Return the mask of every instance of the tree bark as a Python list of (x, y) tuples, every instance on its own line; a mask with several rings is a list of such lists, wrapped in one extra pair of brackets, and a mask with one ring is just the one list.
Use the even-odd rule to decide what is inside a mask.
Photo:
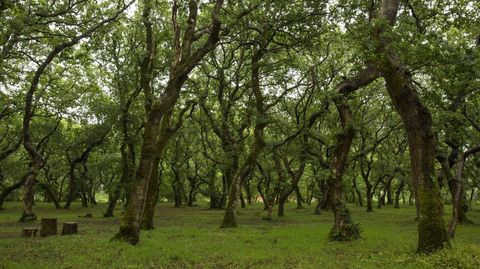
[(402, 179), (398, 188), (395, 193), (395, 197), (394, 208), (400, 208), (399, 202), (401, 193), (402, 193), (404, 188), (405, 182), (405, 181), (406, 180)]
[(360, 235), (360, 229), (357, 224), (353, 222), (349, 212), (345, 205), (343, 195), (343, 176), (348, 160), (348, 156), (355, 132), (353, 124), (353, 118), (352, 113), (346, 99), (349, 93), (369, 84), (378, 78), (378, 73), (372, 68), (369, 67), (357, 74), (355, 78), (351, 80), (346, 80), (339, 84), (336, 90), (339, 95), (334, 99), (335, 105), (340, 116), (342, 131), (337, 136), (337, 143), (331, 158), (330, 167), (330, 174), (327, 180), (329, 194), (334, 216), (334, 225), (331, 230), (329, 236), (331, 240), (338, 241), (345, 241), (357, 239)]
[(258, 182), (257, 187), (257, 191), (258, 191), (260, 196), (262, 200), (262, 202), (264, 205), (264, 209), (263, 209), (264, 211), (268, 210), (268, 204), (266, 198), (262, 189), (261, 182)]
[[(431, 252), (443, 248), (449, 244), (445, 224), (443, 218), (443, 204), (434, 171), (435, 143), (431, 115), (429, 111), (421, 101), (417, 91), (413, 83), (410, 72), (405, 67), (390, 46), (390, 40), (381, 35), (386, 31), (386, 24), (379, 24), (374, 31), (374, 37), (378, 42), (377, 52), (378, 58), (377, 67), (385, 80), (387, 89), (391, 99), (403, 122), (407, 135), (410, 151), (411, 167), (418, 219), (418, 244), (417, 251), (421, 253)], [(392, 27), (395, 22), (399, 6), (399, 0), (382, 0), (379, 18), (388, 21)]]
[(252, 192), (250, 188), (250, 184), (248, 183), (251, 181), (246, 181), (244, 186), (246, 193), (247, 202), (250, 206), (253, 202), (252, 201)]
[[(120, 184), (116, 186), (113, 194), (109, 198), (108, 207), (103, 217), (113, 217), (113, 213), (115, 209), (117, 202), (120, 198), (122, 191), (123, 190), (128, 200), (131, 194), (131, 190), (135, 172), (135, 148), (130, 134), (128, 124), (129, 126), (129, 111), (134, 98), (140, 93), (140, 90), (133, 92), (125, 103), (121, 108), (120, 124), (123, 138), (122, 145), (120, 146), (121, 160), (122, 172), (120, 180)], [(125, 99), (123, 94), (121, 94), (121, 100)]]
[(53, 203), (56, 209), (60, 209), (61, 207), (61, 206), (57, 198), (57, 197), (52, 189), (49, 185), (45, 183), (37, 182), (38, 185), (45, 191), (46, 195), (49, 199), (49, 201)]
[(373, 212), (373, 188), (372, 184), (368, 182), (366, 185), (366, 189), (367, 207), (367, 212)]
[(347, 241), (359, 238), (360, 234), (359, 227), (353, 221), (348, 210), (345, 205), (343, 195), (343, 182), (342, 178), (347, 164), (349, 150), (353, 140), (354, 134), (353, 121), (352, 114), (346, 100), (342, 99), (334, 101), (341, 118), (341, 120), (343, 131), (337, 135), (337, 142), (336, 147), (332, 156), (330, 175), (327, 181), (329, 188), (332, 207), (334, 215), (334, 225), (329, 234), (330, 239), (336, 241)]
[(243, 193), (240, 189), (240, 196), (241, 208), (246, 208), (246, 204), (243, 194)]
[(146, 36), (146, 53), (140, 67), (140, 83), (145, 96), (146, 120), (141, 155), (133, 190), (118, 232), (113, 239), (125, 241), (135, 245), (139, 242), (140, 227), (146, 205), (151, 204), (148, 199), (149, 186), (154, 185), (152, 181), (153, 171), (158, 171), (158, 162), (156, 158), (160, 158), (161, 149), (159, 149), (159, 144), (168, 143), (169, 137), (164, 137), (160, 132), (162, 122), (168, 122), (180, 94), (180, 90), (191, 72), (205, 56), (215, 48), (219, 40), (221, 25), (219, 14), (223, 4), (223, 0), (216, 0), (215, 5), (211, 13), (211, 24), (207, 41), (193, 52), (191, 47), (196, 40), (196, 26), (198, 11), (198, 2), (191, 0), (188, 5), (189, 13), (182, 41), (180, 45), (180, 30), (177, 23), (177, 2), (174, 2), (172, 10), (172, 22), (174, 30), (174, 56), (166, 88), (160, 97), (154, 102), (151, 84), (153, 73), (153, 60), (155, 53), (152, 22), (150, 17), (153, 4), (148, 0), (144, 0), (143, 20)]
[(121, 221), (119, 232), (115, 235), (114, 239), (122, 240), (130, 243), (134, 245), (138, 243), (139, 239), (140, 229), (143, 212), (145, 208), (145, 203), (151, 176), (153, 171), (156, 171), (155, 165), (157, 157), (156, 136), (155, 124), (158, 119), (155, 115), (149, 115), (150, 120), (146, 122), (144, 134), (144, 140), (141, 153), (139, 165), (135, 178), (135, 185), (128, 203), (123, 217)]
[(160, 184), (159, 171), (159, 166), (160, 158), (157, 157), (153, 162), (152, 171), (150, 177), (150, 184), (148, 188), (144, 211), (142, 218), (141, 229), (146, 230), (150, 230), (154, 229), (154, 225), (153, 221), (155, 212), (155, 207), (157, 202), (157, 198)]
[(297, 206), (296, 209), (304, 209), (303, 204), (303, 199), (299, 188), (298, 185), (295, 189), (296, 197)]
[[(298, 184), (304, 172), (306, 164), (306, 160), (304, 156), (306, 156), (305, 152), (301, 152), (300, 155), (302, 156), (300, 159), (300, 166), (298, 170), (294, 172), (288, 166), (288, 162), (285, 161), (284, 164), (291, 178), (291, 182), (287, 188), (281, 191), (278, 200), (279, 200), (278, 213), (278, 217), (282, 217), (285, 215), (284, 210), (284, 205), (290, 195), (295, 191), (297, 195), (297, 208), (303, 208), (302, 203), (301, 196), (300, 192), (298, 188)], [(276, 168), (281, 170), (281, 167)]]
[[(69, 157), (70, 166), (68, 175), (70, 180), (69, 183), (69, 190), (67, 196), (66, 202), (63, 209), (69, 209), (73, 201), (77, 196), (79, 192), (82, 200), (82, 207), (88, 207), (88, 199), (86, 194), (86, 190), (79, 190), (77, 184), (77, 178), (75, 174), (78, 165), (82, 165), (85, 170), (86, 168), (86, 163), (90, 155), (95, 148), (101, 145), (110, 131), (110, 128), (96, 140), (87, 145), (87, 146), (80, 156), (71, 161)], [(84, 170), (83, 175), (85, 179), (86, 171)]]
[(352, 180), (353, 180), (353, 184), (352, 187), (358, 198), (358, 205), (361, 207), (363, 207), (364, 203), (362, 195), (360, 191), (357, 186), (356, 180), (356, 176), (354, 176)]
[(263, 96), (260, 87), (260, 61), (265, 53), (264, 48), (257, 48), (254, 52), (252, 57), (251, 84), (252, 89), (255, 99), (255, 107), (258, 114), (254, 130), (254, 141), (250, 149), (250, 151), (244, 163), (238, 172), (234, 177), (232, 183), (229, 187), (229, 191), (223, 222), (221, 226), (223, 228), (232, 228), (237, 227), (237, 222), (236, 217), (238, 202), (240, 196), (240, 192), (244, 182), (246, 180), (257, 164), (257, 158), (266, 146), (264, 139), (264, 130), (267, 125), (266, 118), (267, 118)]
[(462, 193), (464, 192), (463, 179), (462, 180), (466, 160), (469, 156), (480, 152), (480, 146), (476, 146), (468, 150), (461, 155), (457, 165), (457, 169), (455, 177), (455, 193), (453, 199), (453, 211), (451, 220), (449, 224), (448, 230), (448, 234), (449, 238), (454, 238), (457, 225), (459, 221), (459, 216), (463, 210), (462, 209)]

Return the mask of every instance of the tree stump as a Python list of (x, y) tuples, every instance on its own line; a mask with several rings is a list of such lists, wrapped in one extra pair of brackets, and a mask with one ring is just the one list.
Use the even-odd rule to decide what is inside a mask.
[(43, 237), (54, 235), (58, 234), (57, 233), (57, 219), (55, 218), (42, 218), (41, 220), (41, 224), (40, 235)]
[(23, 228), (22, 233), (22, 237), (28, 237), (30, 238), (35, 237), (38, 231), (38, 228)]
[(63, 223), (62, 233), (60, 234), (65, 235), (77, 234), (78, 232), (78, 224), (75, 222), (67, 222)]

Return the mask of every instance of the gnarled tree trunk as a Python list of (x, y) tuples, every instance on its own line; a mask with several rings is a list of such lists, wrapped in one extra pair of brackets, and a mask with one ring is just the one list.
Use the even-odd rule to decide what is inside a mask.
[[(160, 145), (167, 144), (172, 132), (180, 128), (179, 124), (172, 130), (163, 130), (168, 131), (168, 136), (163, 136), (161, 124), (169, 122), (172, 112), (179, 97), (181, 88), (187, 79), (190, 73), (206, 55), (214, 49), (219, 40), (221, 25), (219, 16), (220, 10), (223, 5), (223, 0), (216, 0), (211, 13), (211, 24), (207, 40), (194, 51), (192, 45), (198, 40), (196, 30), (198, 7), (197, 1), (191, 0), (188, 4), (189, 13), (182, 41), (180, 38), (180, 29), (177, 21), (178, 3), (174, 0), (172, 11), (172, 22), (174, 30), (174, 56), (167, 85), (160, 97), (155, 100), (151, 87), (153, 72), (153, 62), (155, 55), (155, 48), (151, 18), (152, 1), (144, 0), (143, 20), (146, 36), (146, 52), (140, 68), (140, 83), (145, 96), (146, 120), (141, 155), (133, 190), (118, 232), (113, 238), (134, 244), (138, 243), (142, 219), (146, 206), (151, 206), (153, 195), (149, 195), (149, 187), (156, 184), (152, 179), (156, 181), (158, 167), (161, 150)], [(171, 127), (167, 124), (165, 126)]]
[(349, 212), (345, 205), (343, 194), (343, 176), (348, 160), (348, 156), (355, 132), (353, 124), (353, 118), (352, 113), (346, 99), (349, 93), (369, 84), (379, 77), (375, 69), (369, 67), (359, 73), (356, 77), (350, 80), (345, 80), (337, 86), (337, 92), (339, 95), (334, 99), (335, 105), (340, 116), (340, 120), (342, 128), (342, 132), (337, 135), (337, 143), (331, 158), (330, 167), (330, 174), (327, 181), (329, 198), (333, 210), (334, 218), (334, 225), (331, 230), (329, 236), (331, 240), (340, 241), (345, 241), (359, 238), (360, 234), (360, 230), (357, 224), (353, 222)]
[[(380, 24), (375, 31), (375, 37), (378, 41), (377, 51), (379, 56), (377, 67), (385, 80), (387, 89), (395, 107), (402, 119), (407, 134), (410, 152), (411, 167), (418, 219), (418, 252), (431, 252), (442, 248), (449, 244), (445, 224), (443, 218), (443, 204), (435, 174), (434, 164), (435, 158), (435, 141), (432, 126), (432, 120), (430, 112), (422, 102), (414, 85), (410, 73), (403, 65), (393, 49), (389, 47), (390, 41), (381, 34), (385, 32), (386, 24)], [(399, 5), (399, 0), (382, 0), (379, 17), (387, 21), (392, 25), (395, 23)]]

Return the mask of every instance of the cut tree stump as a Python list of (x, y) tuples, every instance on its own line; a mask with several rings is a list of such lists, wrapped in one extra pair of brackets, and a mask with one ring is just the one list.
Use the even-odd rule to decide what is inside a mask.
[(41, 220), (41, 224), (40, 235), (43, 237), (54, 235), (58, 234), (57, 233), (57, 219), (55, 218), (42, 218)]
[(30, 238), (35, 237), (38, 231), (38, 228), (23, 228), (22, 233), (22, 237), (28, 237)]
[(67, 222), (63, 223), (62, 233), (60, 234), (65, 235), (77, 234), (78, 232), (78, 224), (75, 222)]

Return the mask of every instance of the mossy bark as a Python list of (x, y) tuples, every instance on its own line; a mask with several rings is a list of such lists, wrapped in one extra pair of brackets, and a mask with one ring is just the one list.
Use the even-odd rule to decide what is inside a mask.
[(411, 164), (412, 184), (414, 188), (418, 222), (418, 241), (417, 252), (426, 253), (441, 249), (449, 245), (445, 223), (443, 217), (443, 202), (441, 197), (437, 180), (435, 176), (435, 140), (432, 128), (432, 118), (430, 112), (422, 102), (415, 87), (409, 71), (405, 67), (391, 45), (392, 41), (389, 36), (384, 34), (387, 30), (392, 28), (396, 20), (399, 7), (399, 0), (383, 0), (380, 6), (379, 19), (385, 20), (389, 24), (379, 23), (374, 28), (374, 39), (378, 41), (376, 51), (376, 65), (385, 81), (389, 95), (404, 124), (408, 140)]
[(435, 147), (434, 135), (432, 129), (432, 120), (431, 115), (427, 108), (422, 103), (414, 86), (408, 71), (401, 65), (397, 61), (396, 57), (391, 56), (386, 58), (382, 65), (382, 74), (385, 79), (388, 91), (391, 98), (404, 123), (407, 134), (409, 144), (413, 187), (414, 187), (418, 218), (418, 244), (417, 251), (422, 253), (435, 251), (448, 245), (448, 241), (445, 223), (443, 219), (443, 203), (435, 173), (434, 161)]
[[(189, 0), (187, 22), (182, 40), (180, 40), (180, 31), (178, 27), (176, 13), (173, 17), (175, 27), (175, 45), (172, 64), (167, 85), (159, 98), (155, 99), (151, 84), (153, 78), (154, 62), (156, 55), (156, 48), (151, 14), (153, 3), (149, 0), (145, 0), (142, 17), (145, 30), (145, 53), (140, 66), (140, 85), (145, 97), (145, 105), (146, 115), (143, 142), (140, 160), (131, 197), (128, 204), (118, 232), (113, 238), (136, 244), (138, 243), (142, 218), (147, 202), (148, 192), (153, 172), (158, 170), (159, 146), (165, 138), (165, 144), (169, 141), (159, 133), (161, 122), (168, 122), (180, 94), (180, 90), (191, 72), (207, 54), (214, 50), (219, 40), (221, 25), (219, 14), (223, 4), (223, 0), (216, 0), (211, 13), (211, 25), (209, 33), (204, 43), (198, 46), (192, 46), (196, 41), (196, 27), (198, 12), (198, 2)], [(176, 126), (172, 129), (173, 133), (180, 128), (186, 109), (179, 112), (179, 119)]]
[(158, 170), (158, 156), (156, 138), (157, 131), (155, 127), (159, 119), (155, 115), (151, 115), (145, 126), (144, 139), (139, 166), (136, 175), (134, 188), (120, 225), (119, 232), (114, 237), (114, 239), (128, 242), (134, 245), (139, 242), (140, 229), (143, 215), (145, 209), (149, 187), (151, 180), (152, 172)]
[(385, 57), (380, 67), (386, 82), (387, 89), (396, 109), (402, 118), (406, 131), (409, 144), (413, 186), (415, 191), (415, 199), (417, 208), (418, 220), (418, 252), (429, 252), (441, 249), (448, 244), (446, 228), (443, 218), (443, 202), (441, 197), (437, 180), (435, 176), (434, 158), (435, 150), (435, 144), (434, 135), (432, 129), (432, 120), (430, 112), (423, 104), (420, 99), (411, 79), (410, 74), (399, 62), (396, 56), (390, 55)]
[(350, 214), (345, 205), (343, 194), (343, 175), (345, 171), (348, 159), (348, 156), (355, 132), (353, 122), (353, 117), (346, 97), (352, 92), (360, 88), (369, 84), (378, 78), (378, 73), (373, 67), (367, 67), (350, 80), (346, 79), (337, 86), (336, 90), (338, 95), (335, 97), (334, 102), (340, 117), (341, 128), (341, 132), (337, 134), (336, 141), (336, 145), (330, 161), (330, 174), (327, 181), (328, 191), (328, 199), (332, 207), (334, 215), (334, 225), (330, 233), (330, 239), (337, 241), (346, 241), (356, 239), (360, 236), (359, 226), (352, 220)]
[(157, 157), (154, 161), (153, 168), (150, 178), (150, 182), (147, 193), (144, 212), (142, 218), (141, 229), (145, 230), (149, 230), (154, 229), (154, 223), (153, 218), (154, 220), (155, 209), (157, 201), (158, 190), (160, 181), (158, 173), (160, 158)]
[(350, 149), (354, 135), (353, 119), (352, 114), (346, 99), (347, 98), (339, 97), (334, 101), (340, 116), (342, 127), (342, 131), (337, 136), (337, 141), (335, 149), (332, 156), (330, 171), (330, 175), (327, 181), (330, 192), (330, 196), (334, 217), (334, 225), (329, 234), (329, 238), (334, 241), (348, 241), (357, 239), (360, 235), (360, 230), (357, 224), (354, 223), (347, 208), (346, 208), (343, 195), (343, 176), (346, 166)]

